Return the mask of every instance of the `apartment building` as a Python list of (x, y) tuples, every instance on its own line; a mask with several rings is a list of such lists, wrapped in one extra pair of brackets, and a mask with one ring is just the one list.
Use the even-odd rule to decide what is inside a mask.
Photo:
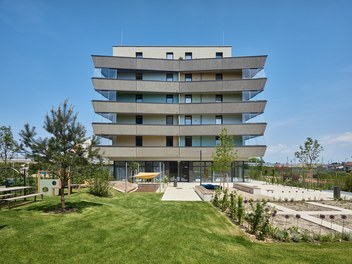
[(114, 162), (114, 176), (117, 180), (125, 178), (127, 162), (133, 161), (138, 162), (140, 171), (153, 172), (162, 170), (172, 179), (177, 176), (178, 181), (217, 181), (219, 177), (211, 170), (212, 160), (211, 156), (219, 142), (218, 136), (223, 128), (227, 128), (228, 134), (233, 136), (238, 158), (233, 164), (230, 174), (232, 180), (236, 177), (242, 177), (246, 161), (251, 157), (262, 157), (266, 149), (265, 145), (247, 143), (255, 138), (263, 136), (267, 123), (255, 121), (264, 112), (266, 100), (257, 99), (264, 89), (267, 78), (264, 73), (265, 56), (232, 57), (232, 46), (114, 46), (112, 56), (92, 56), (95, 68), (92, 80), (96, 92), (100, 94), (101, 100), (92, 100), (95, 113), (99, 116), (99, 122), (93, 122), (94, 133), (108, 141), (99, 145), (101, 153)]

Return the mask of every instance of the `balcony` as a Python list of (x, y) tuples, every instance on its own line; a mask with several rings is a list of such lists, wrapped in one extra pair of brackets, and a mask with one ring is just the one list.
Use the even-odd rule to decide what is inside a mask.
[(93, 83), (95, 90), (108, 90), (115, 91), (138, 92), (148, 92), (169, 93), (179, 93), (179, 82), (147, 81), (126, 80), (112, 79), (108, 79), (92, 78)]
[(220, 134), (223, 128), (227, 128), (229, 135), (263, 135), (266, 128), (266, 123), (241, 124), (225, 125), (192, 125), (188, 126), (184, 125), (180, 126), (174, 125), (125, 125), (109, 123), (93, 123), (93, 128), (94, 134), (99, 135), (111, 135), (150, 136), (216, 136)]
[(154, 103), (137, 103), (127, 102), (105, 101), (100, 101), (92, 100), (93, 106), (95, 112), (102, 113), (112, 113), (135, 114), (167, 114), (172, 115), (179, 114), (183, 115), (200, 114), (224, 114), (247, 113), (263, 113), (266, 105), (266, 100), (258, 101), (246, 101), (219, 103), (184, 103), (180, 104)]
[(176, 60), (158, 59), (126, 57), (106, 56), (100, 56), (92, 55), (93, 61), (96, 68), (108, 68), (125, 69), (148, 70), (162, 71), (181, 72), (194, 72), (198, 71), (221, 70), (243, 69), (250, 68), (263, 68), (266, 60), (267, 56), (255, 56), (241, 57), (221, 58), (223, 59), (216, 58), (204, 59), (182, 60)]
[[(199, 161), (200, 150), (202, 150), (202, 157), (204, 161), (208, 160), (208, 161), (212, 160), (211, 156), (215, 149), (210, 147), (127, 147), (105, 146), (99, 146), (99, 153), (112, 160), (119, 160), (123, 161), (128, 160), (160, 161), (193, 161)], [(263, 157), (267, 146), (259, 146), (251, 146), (237, 147), (234, 149), (238, 151), (238, 160), (246, 160), (251, 157)]]
[(186, 103), (180, 104), (179, 114), (191, 115), (192, 114), (226, 114), (245, 113), (249, 113), (254, 112), (259, 113), (263, 113), (266, 105), (266, 101), (248, 101), (246, 102), (240, 101), (238, 102), (214, 103), (192, 103), (188, 104)]
[(179, 113), (179, 104), (145, 103), (127, 103), (123, 102), (105, 101), (92, 101), (94, 110), (95, 112), (104, 113), (112, 113), (135, 114), (166, 114), (173, 115)]
[(97, 90), (124, 91), (129, 92), (140, 92), (175, 93), (222, 93), (255, 90), (255, 91), (264, 90), (265, 85), (267, 78), (242, 80), (242, 79), (237, 80), (215, 81), (176, 82), (156, 81), (145, 81), (127, 80), (111, 79), (91, 78), (96, 91)]
[(266, 77), (261, 79), (259, 79), (241, 80), (243, 79), (235, 80), (208, 81), (183, 82), (180, 82), (180, 88), (179, 86), (180, 93), (221, 93), (234, 92), (252, 90), (264, 90), (265, 85), (266, 81)]

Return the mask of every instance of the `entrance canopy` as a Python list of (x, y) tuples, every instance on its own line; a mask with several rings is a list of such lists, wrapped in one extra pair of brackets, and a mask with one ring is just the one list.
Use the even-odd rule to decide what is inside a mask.
[(143, 179), (152, 179), (157, 177), (157, 175), (158, 177), (160, 173), (151, 173), (141, 172), (137, 174), (131, 177), (133, 177)]

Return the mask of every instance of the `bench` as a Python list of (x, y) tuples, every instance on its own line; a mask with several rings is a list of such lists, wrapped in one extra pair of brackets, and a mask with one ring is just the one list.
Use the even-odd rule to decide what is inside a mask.
[(195, 186), (195, 190), (198, 195), (203, 201), (207, 201), (209, 202), (211, 201), (213, 197), (214, 191), (210, 190), (207, 189), (202, 186)]
[(243, 184), (235, 183), (233, 185), (234, 189), (235, 188), (242, 191), (252, 194), (261, 194), (261, 189), (256, 186), (251, 186)]
[(31, 194), (19, 196), (3, 199), (3, 200), (8, 202), (8, 206), (9, 210), (11, 208), (10, 206), (10, 202), (15, 201), (20, 199), (24, 199), (32, 197), (34, 197), (34, 201), (36, 201), (36, 197), (38, 196), (42, 196), (41, 197), (43, 201), (43, 193), (33, 193), (35, 194)]

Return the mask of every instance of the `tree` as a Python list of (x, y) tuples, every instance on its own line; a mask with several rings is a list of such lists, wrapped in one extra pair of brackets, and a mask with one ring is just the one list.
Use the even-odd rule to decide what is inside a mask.
[(68, 101), (66, 99), (64, 103), (59, 105), (57, 109), (53, 107), (50, 113), (46, 114), (43, 128), (48, 132), (49, 136), (44, 138), (36, 138), (37, 134), (34, 127), (30, 127), (29, 124), (25, 124), (24, 128), (20, 133), (24, 147), (23, 148), (27, 156), (31, 157), (34, 161), (51, 168), (57, 175), (61, 184), (61, 209), (65, 212), (65, 199), (64, 195), (65, 187), (73, 173), (80, 166), (88, 166), (95, 158), (99, 158), (98, 150), (92, 148), (98, 142), (94, 136), (90, 142), (85, 136), (86, 130), (77, 120), (78, 113), (74, 113), (73, 107), (68, 105)]
[(300, 146), (298, 151), (295, 152), (295, 157), (298, 158), (301, 163), (304, 164), (310, 169), (312, 168), (313, 164), (317, 162), (319, 157), (320, 152), (323, 150), (323, 147), (319, 144), (317, 140), (313, 140), (312, 138), (308, 137), (304, 144), (304, 146)]
[[(215, 172), (220, 173), (223, 179), (227, 178), (226, 179), (227, 185), (228, 188), (228, 172), (231, 168), (232, 163), (234, 162), (237, 157), (238, 156), (237, 151), (234, 150), (233, 137), (227, 134), (227, 130), (225, 127), (221, 132), (219, 136), (220, 143), (216, 148), (215, 152), (212, 153), (213, 163), (213, 168)], [(223, 188), (225, 187), (224, 180), (223, 181)]]
[(1, 126), (0, 129), (0, 158), (3, 160), (4, 164), (4, 179), (6, 176), (6, 170), (7, 162), (15, 157), (15, 155), (19, 152), (20, 148), (20, 146), (14, 138), (11, 129), (11, 127)]

